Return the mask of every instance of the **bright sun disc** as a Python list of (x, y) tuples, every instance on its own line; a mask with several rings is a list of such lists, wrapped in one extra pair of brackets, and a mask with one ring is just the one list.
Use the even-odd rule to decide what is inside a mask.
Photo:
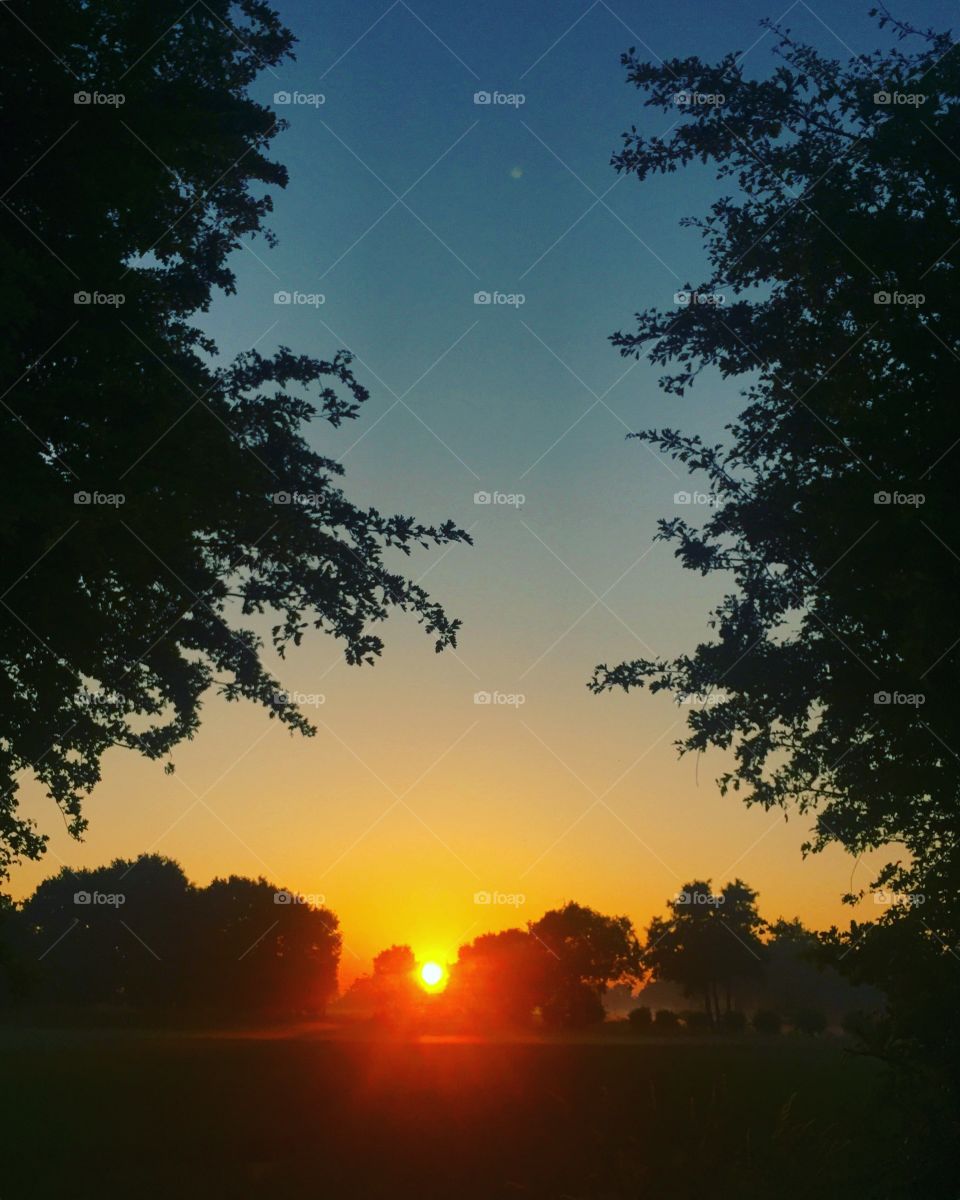
[(443, 968), (436, 962), (431, 961), (423, 964), (420, 970), (420, 976), (423, 983), (429, 987), (433, 987), (440, 983), (444, 974)]

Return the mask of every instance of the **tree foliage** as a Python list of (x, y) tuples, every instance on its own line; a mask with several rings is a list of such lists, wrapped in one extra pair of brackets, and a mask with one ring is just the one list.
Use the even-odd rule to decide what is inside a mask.
[(611, 984), (634, 981), (640, 968), (640, 946), (629, 918), (607, 916), (585, 906), (570, 901), (561, 908), (549, 911), (537, 921), (528, 925), (531, 936), (546, 952), (546, 990), (541, 1009), (544, 1020), (549, 1024), (561, 1027), (578, 1027), (604, 1020), (602, 997)]
[(643, 963), (655, 979), (664, 979), (681, 985), (688, 996), (700, 998), (710, 1023), (716, 1023), (734, 1008), (737, 984), (757, 979), (763, 968), (766, 952), (760, 936), (766, 925), (757, 910), (757, 892), (738, 879), (726, 885), (720, 893), (713, 894), (709, 881), (692, 881), (668, 903), (668, 917), (654, 918), (648, 928), (643, 949)]
[(449, 522), (431, 525), (355, 503), (341, 489), (342, 466), (310, 423), (319, 418), (334, 428), (355, 417), (368, 394), (353, 375), (349, 353), (319, 359), (282, 348), (270, 356), (251, 348), (232, 363), (217, 364), (214, 342), (195, 325), (215, 295), (236, 290), (231, 255), (273, 238), (265, 223), (287, 170), (269, 156), (270, 142), (286, 123), (247, 93), (257, 74), (291, 56), (293, 37), (263, 0), (214, 0), (187, 8), (170, 0), (67, 0), (54, 11), (34, 0), (9, 4), (2, 53), (3, 150), (8, 176), (0, 223), (4, 336), (0, 352), (0, 432), (6, 453), (0, 488), (0, 548), (5, 566), (0, 619), (0, 875), (20, 856), (39, 856), (46, 839), (16, 809), (20, 774), (32, 771), (59, 805), (74, 835), (83, 832), (81, 798), (99, 779), (102, 753), (116, 745), (159, 759), (198, 728), (202, 696), (212, 688), (229, 700), (252, 699), (293, 730), (312, 731), (263, 664), (264, 636), (281, 656), (313, 626), (340, 638), (350, 664), (370, 663), (383, 649), (375, 627), (393, 610), (412, 612), (440, 648), (455, 643), (458, 624), (398, 569), (397, 552), (469, 539)]
[[(683, 568), (726, 579), (729, 591), (712, 616), (710, 638), (678, 657), (598, 666), (593, 689), (649, 687), (713, 701), (691, 709), (681, 751), (730, 750), (735, 764), (720, 785), (742, 791), (748, 803), (797, 809), (814, 820), (808, 851), (836, 842), (853, 854), (892, 848), (874, 885), (924, 900), (922, 916), (911, 923), (916, 953), (955, 979), (960, 920), (960, 702), (954, 596), (960, 588), (960, 542), (953, 472), (960, 442), (960, 417), (954, 399), (959, 334), (956, 297), (960, 181), (955, 146), (960, 120), (960, 58), (949, 35), (915, 30), (879, 9), (880, 25), (897, 40), (884, 50), (839, 62), (768, 24), (779, 65), (766, 79), (748, 78), (742, 56), (731, 53), (712, 65), (695, 57), (650, 63), (630, 49), (622, 63), (649, 107), (681, 116), (669, 137), (627, 131), (613, 164), (641, 180), (698, 162), (714, 168), (724, 190), (704, 215), (686, 221), (702, 238), (710, 269), (677, 310), (638, 312), (636, 329), (612, 336), (620, 352), (664, 366), (663, 388), (681, 398), (705, 369), (742, 382), (745, 407), (720, 444), (669, 427), (636, 435), (707, 482), (715, 502), (702, 526), (673, 516), (660, 521), (658, 536), (672, 543)], [(677, 108), (677, 92), (721, 99)], [(907, 908), (893, 906), (883, 917), (880, 930), (903, 919)], [(858, 951), (855, 931), (846, 938), (850, 967)]]
[(104, 867), (74, 871), (67, 868), (41, 883), (23, 905), (3, 947), (16, 964), (31, 964), (25, 999), (75, 1008), (96, 1005), (135, 1010), (209, 1014), (217, 1021), (242, 1015), (285, 1016), (303, 1013), (320, 1014), (336, 993), (341, 941), (336, 915), (264, 880), (240, 877), (218, 878), (202, 889), (191, 884), (177, 862), (157, 855), (142, 855), (134, 860), (118, 859)]

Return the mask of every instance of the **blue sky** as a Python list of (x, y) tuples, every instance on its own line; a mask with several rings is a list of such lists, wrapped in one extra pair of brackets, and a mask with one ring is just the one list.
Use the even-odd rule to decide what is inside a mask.
[[(372, 396), (358, 421), (336, 432), (318, 424), (310, 438), (347, 467), (346, 490), (356, 500), (471, 529), (477, 546), (416, 556), (410, 568), (465, 626), (458, 653), (437, 658), (423, 635), (400, 617), (387, 626), (387, 658), (372, 671), (345, 668), (337, 646), (318, 635), (281, 668), (290, 690), (324, 694), (318, 738), (292, 742), (259, 712), (210, 702), (201, 736), (177, 755), (177, 777), (129, 756), (111, 755), (92, 803), (89, 840), (78, 848), (52, 827), (45, 803), (31, 801), (56, 857), (20, 873), (21, 892), (62, 861), (92, 863), (150, 848), (180, 858), (195, 879), (236, 870), (326, 896), (345, 924), (348, 975), (390, 941), (410, 940), (427, 955), (450, 956), (461, 937), (530, 917), (569, 897), (643, 921), (688, 878), (742, 875), (761, 890), (761, 910), (822, 923), (840, 914), (838, 898), (850, 885), (852, 864), (836, 851), (803, 864), (804, 824), (745, 809), (712, 785), (723, 758), (677, 762), (673, 745), (682, 715), (666, 696), (590, 696), (584, 686), (596, 663), (687, 649), (702, 636), (720, 585), (684, 573), (652, 534), (689, 480), (625, 433), (666, 423), (716, 438), (739, 407), (737, 389), (709, 374), (680, 402), (659, 391), (657, 369), (621, 359), (606, 339), (647, 305), (671, 306), (674, 291), (706, 273), (699, 238), (679, 218), (702, 212), (718, 190), (711, 171), (700, 167), (640, 185), (608, 165), (626, 127), (664, 134), (679, 117), (643, 109), (618, 60), (630, 45), (652, 57), (745, 51), (744, 68), (763, 76), (773, 63), (759, 20), (768, 15), (839, 58), (887, 43), (861, 3), (640, 4), (353, 0), (321, 4), (283, 0), (278, 10), (299, 38), (296, 62), (262, 76), (255, 93), (268, 103), (277, 92), (323, 95), (323, 103), (277, 106), (290, 123), (273, 152), (290, 169), (290, 187), (275, 195), (275, 250), (258, 238), (237, 255), (238, 295), (219, 298), (204, 321), (226, 358), (253, 345), (328, 356), (347, 345)], [(520, 914), (474, 908), (476, 888), (526, 895)], [(950, 26), (953, 6), (911, 1), (908, 17), (920, 25)], [(523, 695), (523, 704), (494, 709), (473, 704), (477, 690)], [(475, 504), (480, 491), (524, 495), (523, 506)], [(275, 305), (275, 292), (323, 294), (323, 304)], [(477, 291), (522, 295), (521, 304), (475, 305)], [(523, 104), (475, 104), (478, 91), (523, 95)]]

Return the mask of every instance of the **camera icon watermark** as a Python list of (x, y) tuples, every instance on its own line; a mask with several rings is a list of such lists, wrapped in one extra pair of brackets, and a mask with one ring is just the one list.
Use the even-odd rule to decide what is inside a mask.
[(473, 902), (477, 905), (500, 905), (518, 907), (526, 904), (526, 895), (521, 893), (507, 893), (496, 891), (476, 891), (473, 896)]
[(724, 94), (716, 93), (705, 93), (686, 91), (681, 91), (674, 94), (673, 103), (678, 106), (685, 107), (717, 107), (725, 104), (726, 98)]
[(525, 693), (508, 693), (497, 691), (479, 691), (474, 693), (473, 701), (475, 705), (504, 706), (518, 708), (526, 703)]
[(518, 308), (526, 303), (525, 293), (508, 293), (482, 290), (473, 293), (473, 304), (478, 305), (503, 306)]
[(526, 101), (525, 93), (506, 93), (498, 91), (479, 90), (473, 94), (473, 101), (475, 105), (496, 107), (500, 106), (518, 108), (524, 105)]
[(290, 291), (282, 290), (274, 293), (272, 302), (276, 305), (284, 305), (318, 307), (325, 304), (326, 296), (321, 293), (308, 293), (297, 291)]
[(273, 104), (280, 106), (303, 106), (317, 108), (324, 105), (326, 100), (325, 94), (319, 93), (310, 93), (298, 91), (278, 91), (273, 94)]
[(109, 493), (80, 491), (73, 494), (73, 504), (83, 506), (93, 506), (120, 507), (126, 502), (125, 494), (119, 493)]
[(919, 508), (927, 501), (924, 493), (906, 493), (881, 491), (873, 494), (873, 504), (881, 506), (902, 506)]
[(712, 507), (718, 506), (719, 502), (719, 497), (711, 493), (680, 491), (674, 494), (673, 500), (675, 505), (694, 505)]
[(918, 708), (924, 705), (926, 701), (925, 693), (911, 693), (880, 691), (873, 694), (873, 704), (881, 706), (905, 706)]
[(276, 709), (284, 709), (294, 707), (320, 707), (326, 703), (326, 696), (322, 693), (308, 693), (299, 691), (279, 690), (270, 694), (270, 705)]
[(873, 293), (873, 301), (874, 305), (887, 306), (919, 307), (925, 304), (925, 294), (919, 293), (910, 293), (881, 291)]
[(111, 907), (118, 908), (126, 902), (125, 894), (119, 893), (104, 893), (97, 891), (77, 891), (73, 897), (73, 903), (79, 906), (102, 907)]
[(911, 93), (880, 91), (873, 94), (873, 101), (875, 105), (887, 107), (922, 107), (927, 101), (928, 95), (920, 93)]
[(473, 501), (475, 505), (488, 506), (502, 506), (518, 508), (522, 507), (526, 501), (526, 496), (522, 493), (506, 493), (498, 491), (478, 491), (473, 494)]
[(73, 101), (74, 105), (96, 107), (101, 106), (118, 108), (127, 102), (125, 95), (120, 93), (107, 93), (83, 91), (73, 93)]
[(922, 906), (926, 901), (926, 896), (921, 893), (903, 893), (880, 888), (873, 895), (873, 900), (876, 905), (889, 906), (897, 905), (907, 907)]
[(323, 497), (318, 493), (308, 493), (280, 491), (269, 494), (268, 498), (273, 504), (285, 506), (317, 507), (322, 503)]
[(722, 293), (712, 293), (681, 290), (673, 294), (674, 303), (681, 306), (687, 306), (722, 307), (726, 301), (726, 296)]
[(108, 293), (80, 291), (73, 294), (73, 304), (81, 306), (92, 306), (119, 307), (125, 304), (126, 298), (124, 293)]
[(673, 904), (681, 906), (721, 907), (725, 902), (725, 896), (720, 894), (680, 891), (673, 898)]
[(294, 906), (303, 905), (313, 907), (323, 907), (327, 901), (325, 895), (321, 893), (309, 893), (303, 894), (286, 890), (281, 890), (274, 893), (273, 901), (275, 905), (284, 906)]

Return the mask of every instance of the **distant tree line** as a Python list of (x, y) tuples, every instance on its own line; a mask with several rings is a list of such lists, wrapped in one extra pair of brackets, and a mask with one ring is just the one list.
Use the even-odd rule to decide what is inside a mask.
[[(667, 916), (654, 918), (641, 939), (627, 917), (610, 917), (571, 902), (522, 927), (484, 934), (460, 948), (444, 994), (425, 997), (415, 982), (415, 956), (409, 946), (392, 946), (375, 958), (372, 974), (356, 980), (344, 1001), (350, 1008), (370, 1011), (389, 1021), (423, 1015), (424, 1009), (472, 1029), (534, 1026), (577, 1030), (605, 1020), (608, 992), (625, 992), (629, 998), (640, 982), (653, 993), (671, 991), (689, 1001), (653, 1012), (645, 1003), (634, 1007), (630, 1023), (635, 1029), (664, 1031), (678, 1028), (739, 1032), (747, 1027), (749, 1008), (757, 1032), (777, 1033), (785, 1023), (806, 1033), (821, 1033), (828, 1025), (827, 1008), (862, 1006), (865, 1011), (880, 1006), (881, 994), (866, 988), (859, 992), (824, 962), (818, 937), (796, 920), (767, 923), (758, 912), (756, 891), (737, 878), (715, 894), (708, 881), (691, 881), (667, 903)], [(690, 999), (702, 1007), (690, 1009)]]
[(144, 855), (91, 870), (63, 870), (41, 883), (31, 897), (18, 907), (8, 902), (0, 912), (0, 992), (7, 1003), (209, 1014), (215, 1017), (321, 1015), (336, 994), (341, 938), (336, 915), (264, 880), (231, 875), (201, 887), (191, 884), (177, 862), (157, 855)]
[[(356, 979), (344, 998), (343, 1009), (399, 1025), (437, 1018), (468, 1029), (542, 1028), (575, 1031), (601, 1022), (626, 999), (634, 1029), (742, 1031), (752, 1010), (755, 1029), (777, 1033), (784, 1018), (794, 1027), (817, 1033), (828, 1023), (810, 980), (818, 975), (819, 938), (796, 921), (766, 922), (758, 912), (756, 891), (737, 878), (715, 893), (709, 881), (693, 880), (667, 902), (666, 915), (653, 918), (641, 938), (627, 916), (610, 916), (571, 901), (523, 927), (485, 933), (460, 948), (445, 987), (430, 993), (420, 987), (417, 958), (409, 945), (391, 945), (374, 958), (371, 973)], [(0, 998), (8, 1006), (126, 1011), (219, 1021), (323, 1015), (337, 995), (341, 937), (337, 915), (321, 904), (259, 878), (219, 877), (203, 888), (190, 883), (178, 862), (147, 854), (92, 870), (63, 870), (41, 883), (27, 901), (0, 905)], [(854, 990), (828, 968), (828, 974), (856, 1000)], [(877, 1007), (878, 994), (870, 993), (864, 1007)]]

